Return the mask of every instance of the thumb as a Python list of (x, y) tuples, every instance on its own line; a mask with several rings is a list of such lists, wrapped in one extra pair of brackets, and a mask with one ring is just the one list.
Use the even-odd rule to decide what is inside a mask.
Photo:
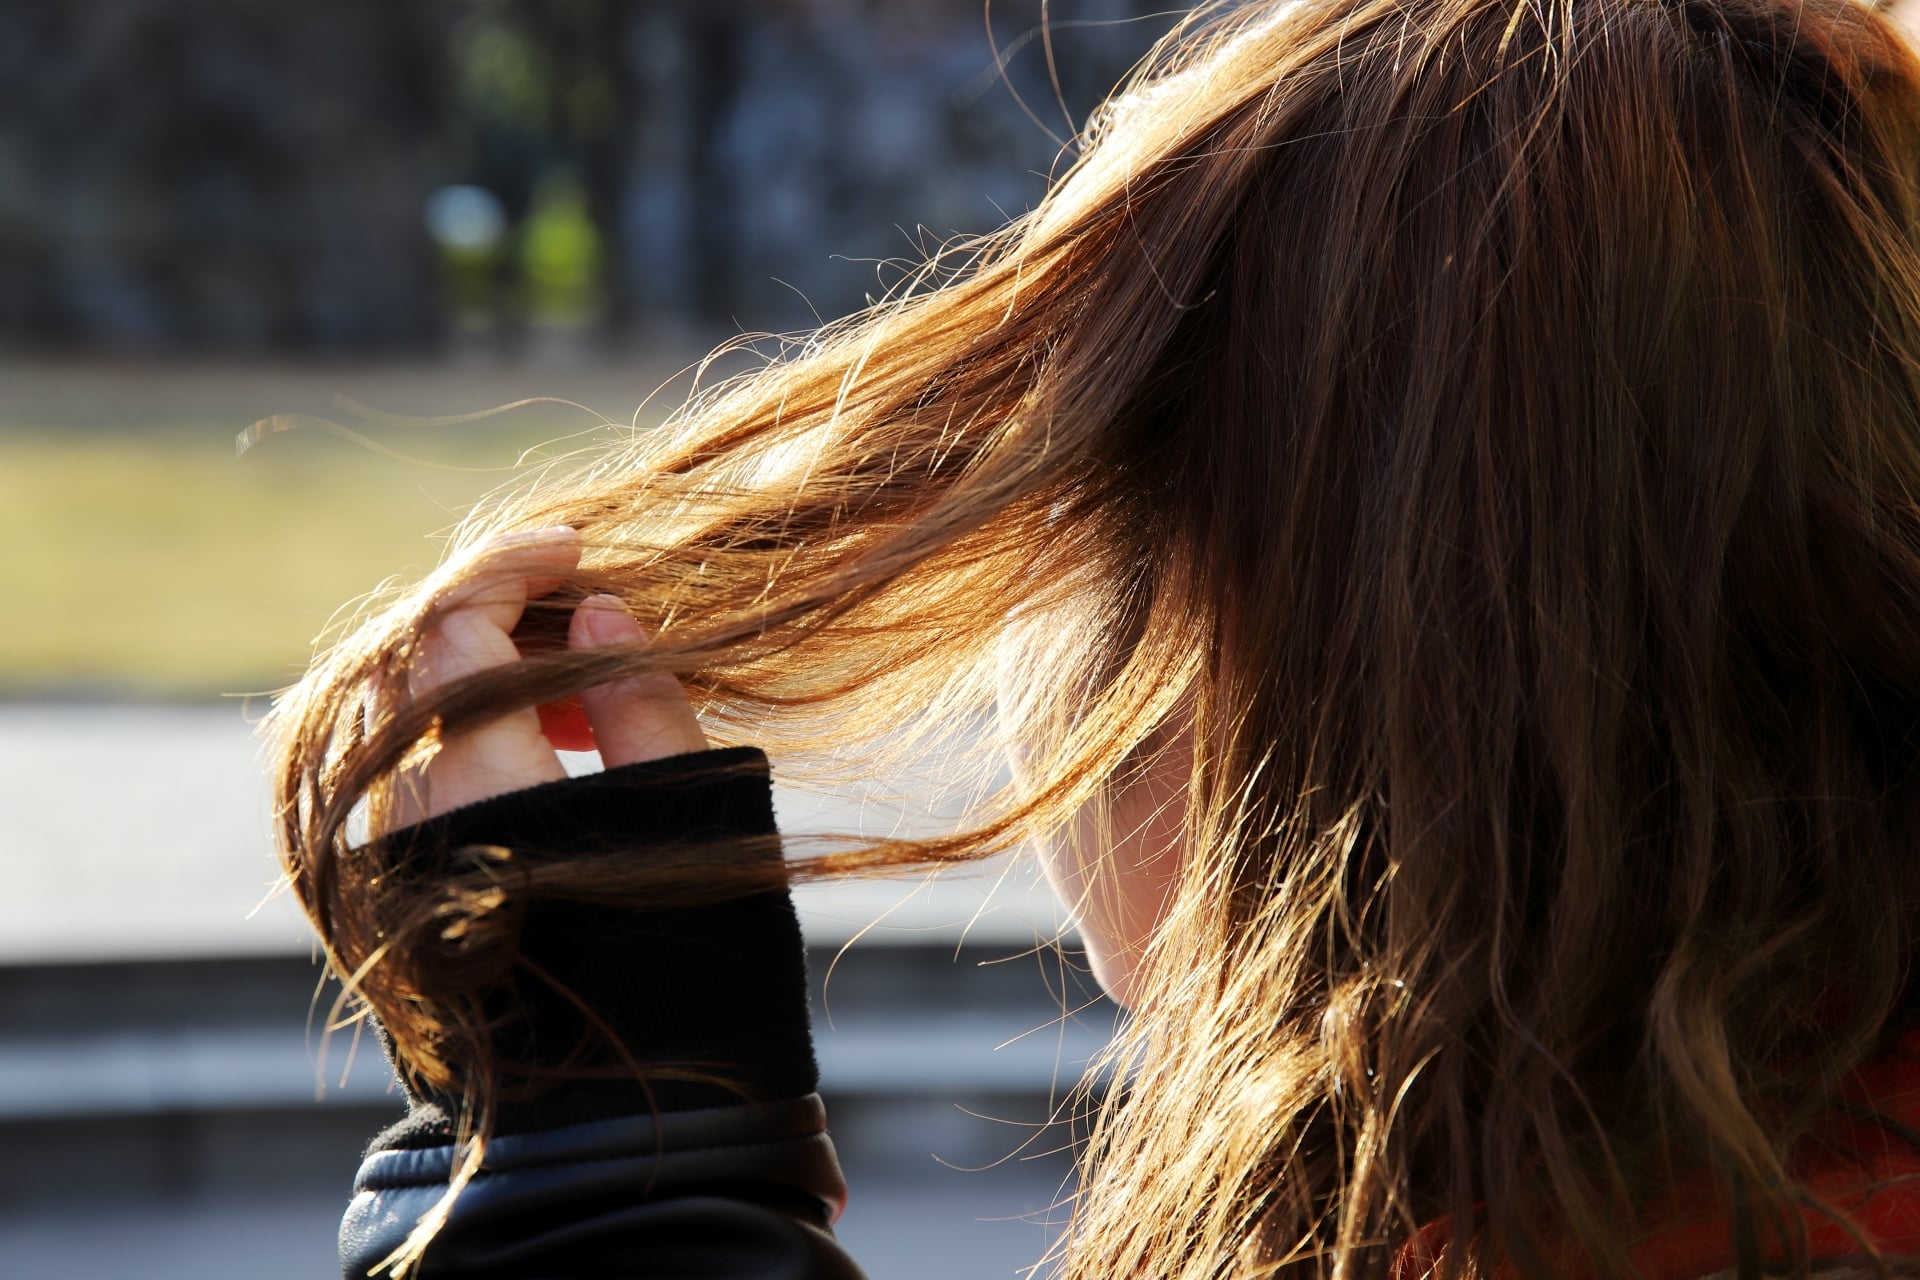
[[(679, 681), (665, 671), (593, 687), (580, 693), (580, 702), (605, 766), (609, 768), (707, 749), (704, 733)], [(578, 649), (640, 644), (646, 635), (616, 596), (598, 594), (583, 601), (574, 611), (569, 631), (568, 646)]]

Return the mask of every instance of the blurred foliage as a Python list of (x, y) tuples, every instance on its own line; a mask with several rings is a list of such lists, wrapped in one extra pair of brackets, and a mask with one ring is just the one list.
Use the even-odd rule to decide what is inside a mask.
[(565, 171), (555, 171), (541, 184), (520, 234), (521, 271), (525, 283), (527, 316), (534, 324), (581, 328), (595, 322), (604, 304), (604, 252), (601, 235), (588, 210), (586, 194), (578, 180)]
[(498, 251), (442, 250), (442, 281), (456, 323), (464, 333), (509, 331), (528, 325), (544, 329), (589, 330), (611, 317), (618, 292), (617, 250), (605, 228), (617, 220), (624, 159), (616, 149), (625, 92), (616, 85), (626, 12), (601, 0), (490, 0), (472, 5), (451, 30), (447, 52), (447, 96), (430, 159), (437, 176), (487, 192), (498, 201), (508, 224), (507, 242)]
[[(293, 678), (336, 607), (391, 574), (424, 571), (438, 552), (425, 537), (506, 474), (448, 469), (508, 464), (525, 444), (579, 430), (583, 420), (560, 413), (387, 441), (438, 463), (409, 466), (329, 436), (293, 433), (234, 462), (232, 435), (255, 417), (314, 410), (293, 393), (332, 376), (310, 364), (244, 365), (235, 354), (404, 362), (420, 396), (405, 409), (430, 417), (555, 389), (624, 411), (654, 384), (611, 367), (600, 336), (787, 329), (843, 312), (902, 276), (901, 258), (1030, 206), (1062, 159), (1059, 141), (1179, 12), (1141, 0), (803, 0), (749, 7), (706, 0), (217, 0), (4, 0), (0, 5), (0, 320), (0, 342), (74, 361), (46, 376), (34, 362), (0, 368), (0, 532), (30, 553), (0, 559), (9, 624), (0, 630), (0, 694), (82, 688), (180, 695), (268, 687)], [(112, 404), (76, 411), (102, 384), (123, 383)], [(1036, 37), (1044, 15), (1054, 24), (1055, 68)], [(154, 379), (170, 382), (166, 407), (149, 403)], [(534, 379), (540, 361), (558, 362), (566, 376)]]
[(437, 82), (456, 5), (452, 0), (329, 0), (324, 4), (285, 4), (275, 0), (7, 0), (0, 4), (0, 341), (23, 347), (335, 351), (421, 347), (441, 333), (429, 252), (418, 214), (431, 183), (420, 161), (442, 110)]
[[(234, 435), (245, 422), (212, 410), (196, 422), (158, 405), (146, 424), (125, 429), (35, 421), (31, 410), (0, 421), (0, 538), (31, 553), (0, 558), (0, 597), (8, 602), (6, 627), (0, 627), (0, 696), (64, 692), (177, 697), (260, 691), (283, 686), (298, 675), (336, 610), (393, 574), (413, 580), (438, 563), (444, 533), (472, 501), (511, 479), (525, 450), (533, 461), (582, 448), (614, 431), (582, 408), (541, 403), (460, 425), (395, 425), (335, 410), (306, 417), (337, 422), (373, 438), (387, 453), (318, 428), (270, 434), (236, 460)], [(514, 379), (458, 369), (397, 378), (407, 404), (480, 410), (505, 402)], [(638, 366), (577, 371), (566, 382), (590, 385), (608, 413), (624, 417), (655, 382)], [(291, 406), (308, 399), (330, 379), (311, 374), (261, 398)], [(44, 401), (55, 404), (88, 376), (83, 368), (52, 379)], [(368, 382), (343, 373), (333, 386)]]
[(236, 465), (230, 428), (211, 425), (117, 434), (0, 432), (0, 536), (36, 548), (33, 555), (0, 558), (0, 594), (9, 601), (9, 622), (0, 635), (0, 691), (42, 688), (184, 695), (262, 690), (287, 683), (305, 667), (314, 640), (336, 608), (391, 574), (416, 576), (432, 566), (438, 549), (422, 536), (449, 525), (456, 511), (502, 477), (406, 468), (332, 440), (288, 440), (250, 464)]
[[(343, 353), (435, 348), (477, 315), (504, 335), (562, 312), (614, 333), (664, 324), (783, 329), (847, 310), (900, 273), (873, 265), (957, 234), (981, 232), (1033, 203), (1078, 121), (1179, 13), (1149, 0), (793, 0), (751, 6), (700, 0), (204, 0), (4, 0), (0, 19), (0, 344), (69, 350)], [(422, 206), (443, 186), (482, 188), (499, 202), (510, 241), (493, 261), (446, 270), (424, 232)], [(564, 242), (599, 273), (594, 299), (554, 280), (555, 251)], [(563, 222), (530, 226), (543, 190), (562, 172), (576, 185)], [(598, 248), (581, 257), (589, 222)]]
[(457, 98), (465, 118), (478, 121), (496, 120), (507, 127), (532, 134), (546, 132), (550, 119), (550, 92), (554, 77), (550, 60), (535, 43), (500, 18), (497, 7), (472, 14), (456, 31), (451, 50)]
[(500, 2), (478, 5), (457, 24), (448, 45), (455, 99), (449, 127), (503, 127), (533, 136), (554, 134), (562, 145), (606, 134), (616, 125), (620, 105), (607, 60), (617, 52), (598, 39), (619, 16), (599, 0), (550, 0), (545, 4)]

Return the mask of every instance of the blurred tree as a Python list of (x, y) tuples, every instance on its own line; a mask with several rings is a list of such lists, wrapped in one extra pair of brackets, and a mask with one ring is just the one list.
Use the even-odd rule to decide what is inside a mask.
[(888, 261), (917, 261), (926, 249), (956, 235), (988, 230), (1037, 201), (1080, 122), (1181, 14), (1181, 8), (1144, 0), (769, 0), (750, 5), (719, 0), (659, 0), (622, 8), (632, 124), (620, 212), (626, 293), (642, 311), (665, 312), (724, 328), (792, 327), (849, 310), (899, 279)]
[[(5, 0), (0, 5), (0, 343), (329, 350), (430, 344), (454, 314), (500, 329), (560, 315), (613, 330), (656, 321), (724, 328), (789, 328), (856, 307), (939, 240), (990, 228), (1034, 203), (1081, 119), (1178, 14), (1147, 0), (345, 0)], [(493, 202), (495, 239), (429, 240), (427, 224)]]
[(572, 173), (558, 169), (549, 171), (537, 188), (520, 238), (520, 266), (524, 282), (526, 317), (531, 323), (553, 329), (583, 329), (601, 320), (605, 307), (605, 284), (610, 274), (605, 270), (603, 238), (589, 211), (583, 187)]
[(438, 0), (332, 0), (326, 5), (291, 5), (273, 0), (10, 0), (0, 8), (0, 339), (17, 344), (81, 344), (120, 347), (345, 348), (423, 344), (440, 330), (431, 259), (419, 216), (427, 185), (419, 158), (437, 112), (436, 75), (454, 9)]
[[(518, 237), (539, 240), (499, 259), (500, 321), (513, 323), (553, 316), (556, 255), (569, 245), (589, 255), (596, 275), (591, 306), (582, 295), (563, 308), (578, 321), (584, 314), (618, 329), (630, 315), (619, 266), (619, 195), (631, 105), (621, 41), (632, 11), (650, 7), (599, 0), (480, 0), (467, 6), (451, 35), (448, 52), (450, 94), (437, 131), (434, 166), (444, 180), (485, 188), (498, 199)], [(542, 191), (551, 197), (544, 209), (535, 206)]]

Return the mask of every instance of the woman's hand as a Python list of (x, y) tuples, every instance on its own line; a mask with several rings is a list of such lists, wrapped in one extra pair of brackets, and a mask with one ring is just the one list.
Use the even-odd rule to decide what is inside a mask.
[[(588, 689), (579, 696), (578, 712), (566, 704), (524, 709), (443, 740), (430, 762), (402, 778), (391, 820), (394, 829), (497, 795), (566, 777), (555, 749), (598, 749), (607, 768), (706, 749), (705, 736), (679, 682), (669, 673), (657, 673)], [(529, 600), (545, 595), (579, 562), (580, 546), (576, 530), (560, 527), (498, 537), (479, 551), (491, 570), (485, 579), (453, 595), (423, 640), (409, 690), (416, 698), (457, 679), (520, 659), (513, 633)], [(615, 596), (590, 596), (573, 611), (566, 638), (568, 649), (636, 644), (645, 638), (640, 627)]]

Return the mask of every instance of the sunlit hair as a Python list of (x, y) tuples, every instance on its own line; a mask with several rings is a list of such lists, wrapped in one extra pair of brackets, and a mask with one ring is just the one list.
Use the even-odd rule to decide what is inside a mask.
[[(625, 674), (667, 668), (688, 681), (714, 739), (765, 744), (785, 775), (827, 782), (899, 767), (932, 749), (975, 762), (982, 789), (961, 827), (931, 840), (849, 838), (794, 866), (801, 878), (974, 859), (1062, 829), (1186, 721), (1195, 741), (1185, 867), (1142, 967), (1058, 1265), (1068, 1277), (1382, 1276), (1423, 1223), (1451, 1222), (1440, 1274), (1628, 1275), (1637, 1211), (1678, 1180), (1705, 1179), (1726, 1193), (1744, 1257), (1805, 1262), (1788, 1148), (1907, 1014), (1920, 868), (1914, 733), (1920, 722), (1920, 86), (1913, 58), (1879, 16), (1844, 0), (1309, 0), (1234, 9), (1182, 32), (1090, 126), (1084, 156), (1032, 215), (931, 269), (918, 290), (826, 331), (575, 468), (547, 474), (472, 513), (443, 572), (369, 616), (282, 701), (275, 718), (280, 835), (294, 884), (328, 949), (423, 1082), (466, 1098), (479, 1137), (512, 1081), (489, 1060), (477, 992), (515, 964), (515, 913), (538, 895), (647, 903), (746, 892), (758, 882), (718, 853), (521, 868), (499, 850), (396, 905), (376, 853), (353, 848), (349, 815), (440, 734)], [(546, 611), (607, 589), (625, 598), (655, 639), (619, 652), (538, 654), (409, 704), (401, 692), (416, 640), (494, 532), (563, 523), (581, 530), (586, 561)], [(993, 787), (997, 653), (1012, 622), (1026, 635), (998, 710), (1028, 747), (1023, 788)]]

